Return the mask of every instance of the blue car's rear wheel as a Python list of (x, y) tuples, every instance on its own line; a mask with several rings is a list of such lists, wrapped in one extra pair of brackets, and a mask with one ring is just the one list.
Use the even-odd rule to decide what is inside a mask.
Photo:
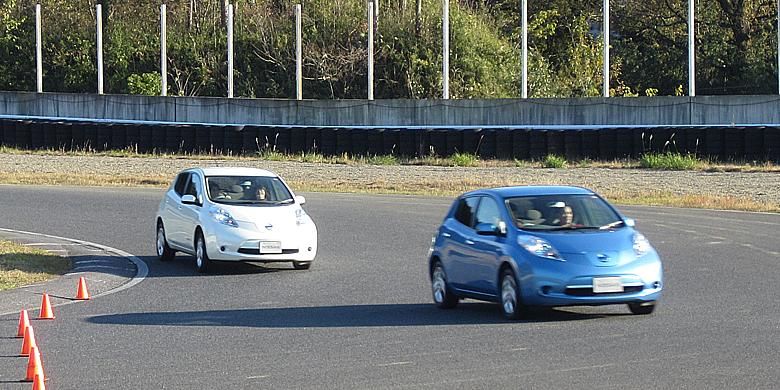
[(511, 268), (507, 268), (501, 273), (500, 296), (500, 304), (505, 318), (513, 320), (519, 319), (524, 315), (525, 308), (522, 304), (520, 293), (515, 275)]
[(445, 309), (453, 308), (458, 304), (459, 298), (451, 291), (447, 282), (446, 274), (440, 261), (438, 261), (433, 265), (432, 280), (431, 279), (432, 287), (432, 292), (434, 301), (437, 307)]

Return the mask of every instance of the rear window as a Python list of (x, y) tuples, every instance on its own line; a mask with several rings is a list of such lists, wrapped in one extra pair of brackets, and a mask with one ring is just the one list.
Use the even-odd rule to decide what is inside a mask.
[(273, 205), (293, 203), (292, 194), (285, 185), (278, 177), (256, 176), (206, 176), (207, 192), (209, 199), (217, 203), (234, 204), (260, 204)]

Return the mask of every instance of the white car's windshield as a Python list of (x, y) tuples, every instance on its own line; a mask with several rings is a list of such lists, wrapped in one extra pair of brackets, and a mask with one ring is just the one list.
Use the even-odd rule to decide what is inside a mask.
[(293, 203), (292, 195), (282, 181), (277, 177), (255, 176), (211, 176), (206, 177), (208, 198), (215, 203), (233, 204), (255, 204), (278, 205)]
[(513, 217), (517, 227), (527, 230), (544, 230), (548, 231), (578, 229), (598, 229), (603, 230), (622, 226), (623, 222), (618, 214), (601, 199), (593, 195), (545, 195), (510, 198), (506, 200), (507, 207)]

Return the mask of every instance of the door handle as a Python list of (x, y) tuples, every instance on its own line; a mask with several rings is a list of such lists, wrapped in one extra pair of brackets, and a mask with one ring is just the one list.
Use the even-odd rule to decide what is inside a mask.
[(468, 245), (474, 245), (475, 243), (474, 241), (470, 240), (466, 239), (468, 240), (465, 240), (465, 243)]
[(451, 234), (444, 232), (446, 233), (442, 233), (442, 236), (446, 238), (450, 238), (451, 236)]

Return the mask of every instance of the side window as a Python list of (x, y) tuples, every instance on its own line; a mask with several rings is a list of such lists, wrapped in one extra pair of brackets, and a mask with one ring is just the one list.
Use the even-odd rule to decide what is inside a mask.
[(480, 197), (470, 197), (468, 198), (460, 199), (455, 214), (455, 219), (467, 226), (472, 227), (473, 217), (477, 208), (479, 201)]
[(200, 187), (199, 182), (199, 176), (196, 174), (191, 174), (190, 177), (189, 184), (186, 189), (185, 195), (192, 195), (198, 198), (199, 188)]
[(482, 223), (487, 223), (498, 227), (499, 222), (502, 220), (498, 204), (491, 198), (487, 197), (483, 197), (475, 216), (475, 225)]
[(180, 196), (184, 195), (184, 193), (185, 187), (189, 180), (190, 174), (189, 172), (185, 172), (178, 175), (176, 182), (174, 186), (174, 191)]

